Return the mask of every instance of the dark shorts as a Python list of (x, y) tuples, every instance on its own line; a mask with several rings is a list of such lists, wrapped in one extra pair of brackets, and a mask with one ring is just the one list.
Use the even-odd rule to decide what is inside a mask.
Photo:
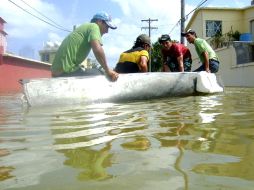
[(101, 75), (103, 74), (100, 70), (95, 68), (89, 69), (84, 70), (80, 68), (81, 69), (79, 69), (76, 71), (69, 73), (64, 73), (56, 77), (69, 77), (84, 76), (88, 76)]
[[(209, 62), (209, 71), (210, 69), (211, 73), (215, 73), (218, 72), (219, 68), (219, 61), (212, 59), (210, 59)], [(194, 72), (205, 71), (205, 67), (203, 63), (198, 69), (194, 70)]]
[(122, 63), (117, 63), (117, 64), (114, 70), (115, 71), (119, 73), (136, 73), (140, 72), (138, 65), (136, 63), (128, 62), (124, 62)]
[[(168, 67), (169, 67), (171, 72), (180, 72), (179, 67), (179, 65), (177, 61), (173, 61), (169, 60), (167, 63)], [(183, 61), (184, 67), (184, 71), (186, 72), (190, 72), (191, 70), (192, 63), (192, 59), (190, 58), (185, 58)]]

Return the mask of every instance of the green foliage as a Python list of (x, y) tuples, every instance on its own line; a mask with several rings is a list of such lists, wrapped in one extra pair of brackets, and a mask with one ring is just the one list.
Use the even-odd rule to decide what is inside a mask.
[(217, 31), (215, 35), (212, 37), (219, 38), (223, 35), (222, 34), (221, 31)]
[[(161, 54), (161, 50), (162, 46), (160, 44), (158, 40), (157, 42), (153, 43), (153, 48), (151, 54), (151, 68), (152, 66), (151, 71), (154, 72), (160, 72), (162, 70), (163, 62), (162, 56)], [(178, 43), (180, 42), (176, 40), (172, 40), (173, 43)]]
[(210, 42), (210, 46), (211, 45), (213, 49), (215, 49), (223, 47), (223, 43), (225, 42), (225, 38), (222, 34), (221, 31), (217, 31), (216, 33), (212, 38)]
[(233, 40), (231, 41), (239, 41), (240, 39), (241, 32), (240, 34), (240, 32), (236, 30), (236, 31), (231, 34), (231, 36)]
[(161, 71), (162, 67), (162, 62), (161, 47), (160, 43), (158, 41), (154, 43), (153, 42), (153, 47), (151, 55), (151, 70), (152, 72), (156, 72)]
[(228, 38), (228, 41), (239, 41), (240, 40), (240, 36), (241, 34), (238, 30), (234, 31), (233, 30), (233, 29), (231, 25), (231, 30), (226, 34)]

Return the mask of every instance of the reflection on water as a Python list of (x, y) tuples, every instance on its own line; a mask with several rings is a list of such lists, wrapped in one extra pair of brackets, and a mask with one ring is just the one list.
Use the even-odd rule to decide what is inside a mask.
[(254, 156), (254, 88), (228, 88), (224, 94), (218, 94), (210, 96), (195, 96), (155, 100), (151, 101), (113, 104), (109, 103), (86, 105), (79, 105), (68, 107), (52, 107), (30, 108), (21, 105), (20, 95), (0, 95), (0, 189), (111, 189), (161, 189), (194, 189), (252, 189), (254, 182), (253, 160)]

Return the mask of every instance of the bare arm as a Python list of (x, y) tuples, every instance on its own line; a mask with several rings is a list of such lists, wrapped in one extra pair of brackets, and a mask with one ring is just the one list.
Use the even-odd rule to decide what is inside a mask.
[(139, 67), (142, 73), (143, 72), (148, 72), (148, 65), (147, 67), (148, 60), (146, 56), (141, 56), (140, 60)]
[(205, 71), (210, 73), (209, 64), (209, 57), (207, 52), (206, 51), (202, 53), (204, 57), (204, 63), (203, 63), (205, 67)]
[(118, 73), (117, 73), (114, 71), (108, 68), (107, 62), (106, 61), (106, 57), (103, 49), (101, 45), (98, 40), (94, 40), (92, 41), (91, 42), (91, 46), (94, 54), (97, 60), (103, 68), (108, 76), (110, 77), (112, 81), (116, 81), (118, 77)]
[(170, 69), (166, 63), (164, 63), (162, 67), (162, 72), (170, 72)]
[(170, 72), (170, 70), (168, 66), (167, 65), (167, 58), (163, 52), (163, 50), (161, 50), (162, 60), (162, 70), (160, 71), (165, 72)]
[(179, 66), (179, 70), (180, 72), (184, 72), (184, 68), (183, 59), (183, 55), (179, 55), (181, 56), (177, 57), (177, 61)]

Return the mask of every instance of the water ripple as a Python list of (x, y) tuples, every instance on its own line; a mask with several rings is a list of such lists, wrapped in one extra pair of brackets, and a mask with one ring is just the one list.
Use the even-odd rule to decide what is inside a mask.
[[(132, 184), (139, 184), (140, 190), (148, 181), (151, 186), (145, 186), (149, 189), (155, 185), (160, 189), (161, 185), (168, 188), (174, 182), (179, 189), (195, 189), (206, 187), (213, 189), (223, 186), (224, 182), (234, 184), (232, 189), (238, 189), (237, 183), (242, 184), (244, 189), (252, 188), (254, 176), (252, 167), (254, 139), (254, 93), (253, 89), (229, 89), (223, 94), (217, 94), (205, 96), (176, 97), (140, 102), (128, 102), (115, 104), (99, 103), (87, 105), (75, 105), (63, 107), (52, 107), (28, 108), (20, 105), (19, 95), (11, 96), (1, 96), (0, 103), (0, 189), (6, 189), (10, 188), (25, 189), (33, 188), (44, 189), (46, 184), (51, 184), (61, 176), (61, 189), (83, 189), (84, 185), (97, 189), (101, 187), (108, 189), (132, 189)], [(130, 184), (126, 188), (121, 184)]]

